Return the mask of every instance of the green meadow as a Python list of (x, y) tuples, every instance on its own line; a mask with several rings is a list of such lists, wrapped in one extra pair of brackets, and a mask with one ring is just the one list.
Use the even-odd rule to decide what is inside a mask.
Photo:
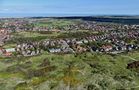
[(135, 70), (130, 70), (126, 68), (128, 63), (132, 62), (139, 59), (139, 52), (135, 50), (135, 52), (128, 53), (124, 53), (119, 55), (111, 55), (99, 53), (86, 53), (77, 55), (71, 54), (58, 55), (56, 54), (51, 54), (47, 52), (43, 52), (43, 54), (37, 56), (31, 57), (21, 57), (23, 56), (8, 58), (4, 58), (4, 57), (0, 59), (0, 86), (1, 90), (9, 90), (13, 89), (18, 90), (60, 90), (63, 88), (66, 90), (67, 88), (71, 90), (76, 90), (80, 88), (80, 90), (118, 90), (129, 89), (138, 90), (139, 81), (138, 72)]

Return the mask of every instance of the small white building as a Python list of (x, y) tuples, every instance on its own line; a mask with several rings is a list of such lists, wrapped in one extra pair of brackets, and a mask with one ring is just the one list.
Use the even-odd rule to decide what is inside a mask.
[(16, 51), (15, 48), (9, 48), (4, 50), (6, 50), (6, 52), (15, 52)]
[(52, 53), (57, 53), (61, 52), (61, 49), (49, 49), (49, 52)]

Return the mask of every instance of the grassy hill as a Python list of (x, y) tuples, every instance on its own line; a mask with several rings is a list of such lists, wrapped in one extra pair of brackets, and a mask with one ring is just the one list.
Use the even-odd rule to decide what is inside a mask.
[(0, 74), (0, 78), (1, 82), (0, 87), (3, 90), (11, 90), (9, 89), (13, 88), (16, 90), (60, 90), (63, 88), (66, 90), (66, 88), (70, 88), (70, 90), (76, 90), (80, 88), (79, 90), (104, 90), (127, 89), (131, 89), (138, 90), (139, 80), (138, 76), (138, 72), (131, 70), (126, 69), (128, 63), (133, 62), (133, 58), (137, 60), (139, 59), (139, 53), (135, 52), (124, 54), (112, 56), (111, 55), (94, 53), (86, 53), (78, 55), (68, 54), (62, 55), (50, 54), (46, 52), (42, 53), (44, 54), (38, 56), (32, 57), (13, 57), (12, 59), (6, 58), (2, 58), (0, 61), (1, 70)]

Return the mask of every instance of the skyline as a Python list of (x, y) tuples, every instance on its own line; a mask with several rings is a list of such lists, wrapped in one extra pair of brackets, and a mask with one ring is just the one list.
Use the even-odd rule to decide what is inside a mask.
[(139, 5), (138, 7), (139, 0), (106, 0), (108, 1), (100, 0), (95, 1), (91, 0), (85, 0), (87, 1), (79, 0), (0, 0), (0, 16), (15, 16), (17, 15), (22, 16), (26, 15), (24, 16), (46, 16), (48, 15), (53, 16), (62, 15), (60, 16), (69, 15), (73, 16), (80, 15), (78, 16), (87, 15), (139, 15)]

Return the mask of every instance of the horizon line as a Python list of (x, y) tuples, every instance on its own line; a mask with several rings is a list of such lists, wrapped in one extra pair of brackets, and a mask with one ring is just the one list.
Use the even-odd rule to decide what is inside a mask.
[(45, 17), (43, 18), (48, 17), (87, 17), (102, 16), (114, 16), (121, 17), (124, 16), (122, 17), (127, 16), (131, 17), (134, 16), (139, 16), (139, 14), (86, 14), (88, 13), (82, 14), (70, 14), (64, 13), (66, 14), (62, 13), (0, 13), (0, 18), (24, 18), (39, 17)]

